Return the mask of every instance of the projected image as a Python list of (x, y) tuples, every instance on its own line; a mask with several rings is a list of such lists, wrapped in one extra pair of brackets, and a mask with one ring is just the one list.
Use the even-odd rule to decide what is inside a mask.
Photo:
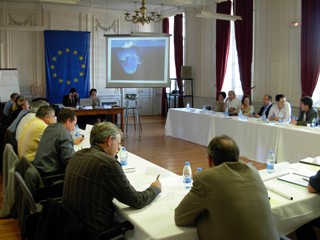
[(129, 41), (124, 44), (123, 49), (118, 51), (117, 54), (118, 59), (123, 69), (123, 71), (127, 73), (128, 74), (133, 74), (136, 72), (138, 65), (140, 65), (141, 64), (139, 50), (133, 41)]
[(113, 39), (111, 42), (111, 80), (134, 80), (163, 81), (164, 77), (166, 45), (166, 41), (163, 39), (157, 39), (145, 38), (143, 39), (133, 38), (125, 39)]

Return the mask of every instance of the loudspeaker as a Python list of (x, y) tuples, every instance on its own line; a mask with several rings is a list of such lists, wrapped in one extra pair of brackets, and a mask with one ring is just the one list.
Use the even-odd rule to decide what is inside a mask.
[(192, 66), (181, 66), (181, 78), (192, 78)]

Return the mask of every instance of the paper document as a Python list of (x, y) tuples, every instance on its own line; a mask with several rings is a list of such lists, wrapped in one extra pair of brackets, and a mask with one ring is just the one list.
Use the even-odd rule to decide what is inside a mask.
[(314, 165), (319, 166), (320, 166), (320, 157), (317, 157), (313, 158), (310, 157), (300, 160), (300, 162)]
[(277, 178), (279, 180), (287, 182), (298, 185), (306, 187), (308, 185), (308, 181), (305, 180), (303, 176), (298, 175), (294, 174), (287, 174), (289, 175), (285, 175)]

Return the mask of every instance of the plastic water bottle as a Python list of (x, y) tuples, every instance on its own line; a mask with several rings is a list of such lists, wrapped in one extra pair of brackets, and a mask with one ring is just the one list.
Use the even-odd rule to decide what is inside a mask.
[(225, 117), (228, 117), (229, 115), (228, 108), (226, 107), (225, 111), (224, 115), (225, 113)]
[(192, 170), (189, 162), (185, 162), (185, 165), (183, 169), (183, 181), (185, 184), (185, 188), (189, 188), (191, 187), (192, 177)]
[(283, 116), (280, 112), (278, 119), (278, 122), (281, 123), (283, 123)]
[(316, 121), (317, 123), (316, 118), (313, 118), (312, 122), (311, 123), (311, 127), (314, 127), (312, 128), (316, 127)]
[(238, 119), (240, 119), (241, 121), (242, 117), (242, 113), (241, 108), (238, 112)]
[(266, 115), (264, 113), (262, 116), (262, 121), (266, 122), (267, 120)]
[(190, 111), (190, 106), (189, 101), (186, 106), (186, 110), (189, 111)]
[(74, 131), (74, 137), (76, 138), (80, 137), (80, 130), (78, 125), (76, 125)]
[(272, 150), (270, 150), (268, 154), (268, 156), (266, 162), (266, 169), (268, 173), (272, 173), (274, 172), (275, 158), (274, 154)]
[(128, 154), (125, 147), (122, 147), (120, 154), (120, 162), (122, 166), (127, 166), (128, 164)]
[(202, 168), (200, 167), (198, 167), (195, 174), (196, 174), (202, 171)]

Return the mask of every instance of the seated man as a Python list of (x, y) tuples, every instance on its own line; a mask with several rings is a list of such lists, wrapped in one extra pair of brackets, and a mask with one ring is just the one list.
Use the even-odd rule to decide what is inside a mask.
[(271, 108), (273, 104), (272, 103), (272, 96), (268, 94), (265, 94), (263, 98), (263, 104), (264, 104), (260, 109), (260, 110), (256, 115), (255, 113), (255, 117), (259, 118), (259, 117), (263, 116), (267, 116), (265, 117), (268, 118), (270, 109)]
[(16, 102), (16, 98), (20, 95), (17, 93), (13, 93), (10, 95), (10, 99), (5, 105), (3, 111), (3, 113), (5, 117), (9, 117), (13, 110), (12, 109), (13, 104)]
[(175, 210), (175, 223), (179, 226), (197, 226), (199, 239), (232, 239), (245, 240), (249, 239), (270, 240), (280, 239), (274, 224), (267, 191), (263, 182), (260, 177), (259, 173), (253, 168), (239, 161), (239, 149), (234, 140), (227, 136), (219, 136), (212, 139), (208, 146), (208, 163), (210, 168), (195, 175), (193, 181), (193, 185), (190, 191)]
[(63, 99), (63, 105), (67, 107), (76, 107), (78, 102), (80, 105), (80, 98), (78, 93), (77, 92), (76, 88), (71, 88), (70, 91), (70, 93), (64, 96)]
[[(317, 218), (313, 220), (296, 230), (297, 239), (300, 240), (306, 240), (304, 239), (313, 240), (318, 240), (317, 235), (314, 229), (312, 228), (315, 227), (320, 228), (320, 218)], [(318, 171), (316, 175), (311, 177), (310, 177), (308, 186), (307, 187), (308, 191), (311, 193), (319, 193), (320, 191), (320, 171)]]
[(36, 114), (36, 117), (31, 120), (26, 124), (22, 130), (20, 138), (18, 140), (18, 156), (20, 160), (23, 155), (28, 161), (33, 161), (42, 135), (48, 124), (56, 123), (55, 116), (55, 111), (49, 106), (43, 106), (39, 108)]
[(17, 116), (13, 121), (9, 127), (7, 128), (15, 137), (15, 133), (18, 125), (23, 117), (29, 113), (31, 111), (29, 110), (30, 106), (29, 103), (27, 99), (24, 99), (23, 98), (21, 107), (22, 109)]
[(276, 104), (273, 104), (269, 112), (269, 120), (274, 121), (278, 121), (279, 119), (285, 122), (289, 123), (291, 119), (291, 107), (290, 105), (286, 100), (285, 96), (282, 94), (277, 94), (275, 100), (276, 98)]
[(113, 199), (116, 198), (117, 200), (134, 208), (142, 208), (152, 202), (161, 191), (161, 184), (159, 180), (154, 181), (145, 191), (139, 192), (135, 190), (126, 177), (119, 162), (115, 157), (119, 150), (122, 134), (121, 130), (110, 122), (96, 123), (91, 131), (90, 138), (91, 148), (83, 149), (73, 155), (68, 164), (66, 171), (63, 196), (65, 202), (86, 225), (89, 231), (98, 234), (102, 232), (114, 224), (114, 212)]
[(43, 100), (39, 100), (37, 101), (32, 103), (30, 107), (30, 112), (25, 115), (20, 121), (18, 124), (15, 135), (17, 142), (19, 138), (23, 127), (24, 127), (24, 125), (32, 119), (35, 118), (36, 114), (38, 110), (41, 106), (49, 106), (49, 103)]
[(230, 115), (237, 115), (237, 110), (240, 105), (240, 101), (236, 98), (236, 95), (234, 91), (229, 91), (228, 94), (228, 98), (226, 100), (226, 108), (227, 108)]
[(65, 172), (65, 168), (69, 160), (74, 153), (74, 144), (79, 144), (83, 138), (81, 137), (74, 140), (73, 139), (70, 132), (73, 131), (77, 122), (77, 119), (73, 111), (69, 109), (62, 109), (57, 116), (57, 123), (49, 125), (45, 130), (42, 136), (34, 159), (33, 163), (39, 172), (43, 177), (58, 174)]
[(218, 96), (218, 100), (215, 102), (214, 107), (214, 111), (219, 112), (225, 112), (226, 105), (224, 99), (225, 101), (226, 95), (226, 93), (224, 92), (220, 92)]
[(312, 107), (313, 105), (313, 101), (311, 97), (305, 96), (306, 97), (302, 97), (300, 101), (300, 115), (297, 121), (295, 120), (291, 120), (291, 123), (294, 124), (302, 126), (307, 126), (307, 123), (311, 123), (315, 118), (317, 121), (318, 115), (318, 113), (316, 109)]

